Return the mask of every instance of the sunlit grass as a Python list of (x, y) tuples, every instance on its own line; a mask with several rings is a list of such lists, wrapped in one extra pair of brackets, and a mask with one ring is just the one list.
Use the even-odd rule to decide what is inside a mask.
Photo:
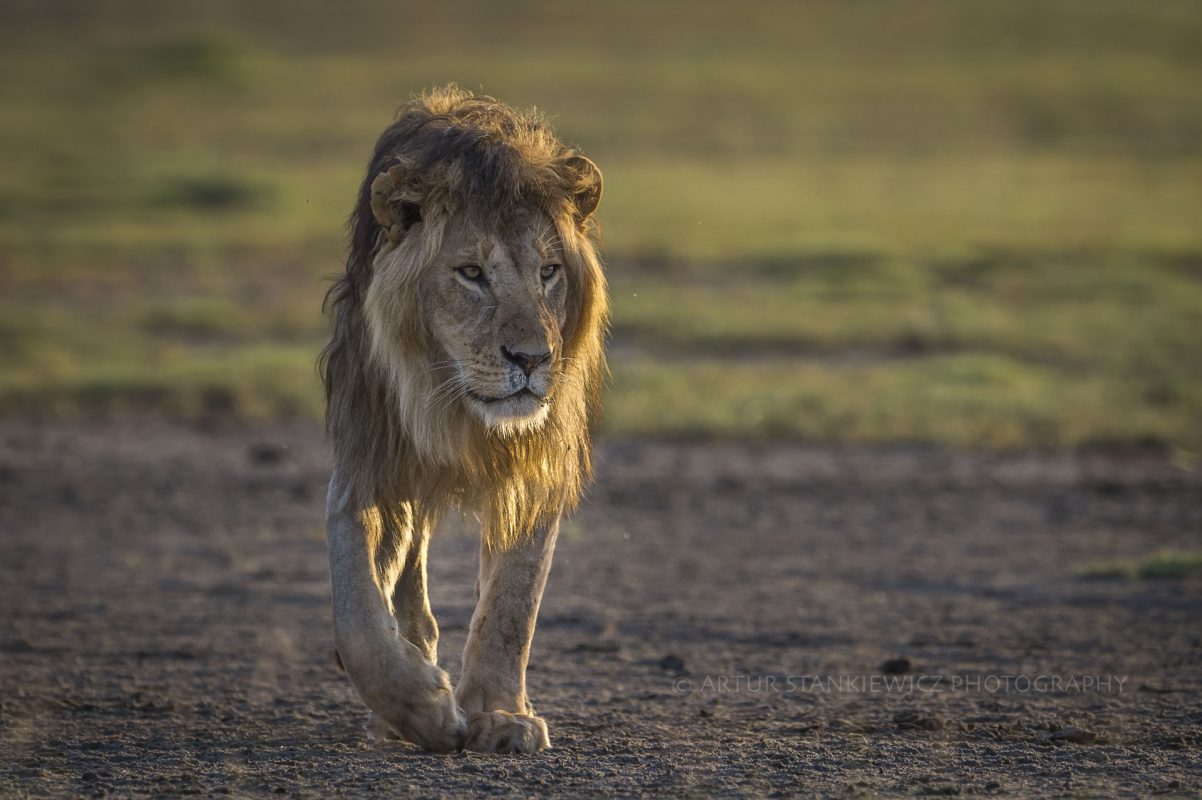
[(251, 417), (320, 416), (322, 400), (314, 363), (315, 345), (264, 343), (211, 350), (180, 347), (145, 348), (131, 342), (109, 348), (101, 357), (86, 360), (50, 347), (40, 352), (37, 370), (9, 369), (0, 376), (0, 394), (8, 410), (66, 415), (86, 410), (127, 411), (156, 410), (187, 417), (234, 414)]
[(64, 413), (133, 405), (181, 413), (318, 414), (320, 401), (312, 364), (326, 328), (318, 312), (328, 277), (340, 269), (345, 222), (371, 143), (398, 104), (421, 87), (452, 80), (552, 112), (562, 135), (601, 162), (607, 180), (601, 218), (614, 298), (613, 382), (603, 426), (607, 431), (1020, 446), (1151, 440), (1197, 448), (1202, 440), (1202, 127), (1201, 17), (1190, 2), (1006, 2), (758, 3), (744, 9), (710, 3), (516, 4), (453, 3), (415, 9), (366, 0), (327, 13), (309, 7), (79, 3), (70, 26), (32, 5), (11, 16), (0, 38), (0, 409), (36, 408)]
[(619, 163), (611, 167), (605, 234), (607, 243), (617, 252), (707, 259), (772, 258), (796, 253), (851, 250), (902, 256), (949, 254), (982, 247), (1051, 251), (1124, 248), (1170, 251), (1198, 249), (1202, 235), (1193, 223), (1202, 204), (1202, 159), (1175, 159), (1165, 163), (1134, 161), (1124, 158), (1006, 151), (996, 153), (869, 156), (817, 154), (790, 159)]
[(748, 363), (733, 359), (702, 359), (680, 363), (651, 358), (628, 361), (617, 371), (606, 413), (606, 429), (622, 433), (716, 434), (764, 439), (793, 436), (814, 440), (925, 442), (1009, 448), (1036, 444), (1063, 447), (1095, 441), (1197, 440), (1202, 431), (1189, 403), (1155, 409), (1121, 384), (1100, 376), (1083, 376), (1067, 381), (1055, 370), (998, 356), (959, 355), (870, 363), (793, 359), (768, 359)]

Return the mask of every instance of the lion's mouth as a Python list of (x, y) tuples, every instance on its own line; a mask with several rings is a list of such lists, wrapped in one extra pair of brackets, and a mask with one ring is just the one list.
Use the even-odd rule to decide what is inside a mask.
[(491, 397), (483, 395), (471, 390), (467, 390), (467, 396), (476, 401), (487, 405), (508, 400), (531, 398), (541, 402), (543, 398), (527, 387), (507, 395), (499, 397)]

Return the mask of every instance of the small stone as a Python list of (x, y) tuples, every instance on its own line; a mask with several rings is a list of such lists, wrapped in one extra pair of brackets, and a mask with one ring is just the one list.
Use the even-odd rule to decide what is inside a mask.
[(916, 710), (904, 710), (896, 713), (893, 718), (894, 723), (900, 730), (914, 730), (939, 731), (945, 727), (945, 722), (938, 717), (926, 714)]
[(287, 456), (287, 446), (268, 442), (258, 442), (250, 446), (247, 451), (248, 458), (253, 463), (260, 465), (275, 465), (283, 462)]
[(887, 660), (881, 665), (881, 669), (884, 674), (905, 674), (911, 671), (913, 667), (912, 662), (907, 658), (901, 657)]
[(620, 645), (616, 641), (605, 639), (600, 640), (583, 642), (578, 643), (573, 649), (575, 652), (596, 653), (616, 653), (620, 651)]
[(1052, 733), (1048, 736), (1049, 740), (1056, 741), (1063, 741), (1080, 744), (1092, 743), (1097, 739), (1097, 735), (1091, 732), (1072, 726), (1068, 726)]

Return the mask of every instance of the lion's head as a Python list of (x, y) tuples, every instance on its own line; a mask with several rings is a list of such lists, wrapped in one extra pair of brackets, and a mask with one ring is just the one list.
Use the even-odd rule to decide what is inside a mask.
[(451, 87), (426, 94), (407, 104), (377, 142), (352, 220), (353, 236), (346, 274), (331, 290), (335, 333), (324, 355), (329, 421), (341, 470), (356, 472), (369, 502), (414, 500), (425, 514), (452, 500), (475, 507), (497, 537), (506, 538), (574, 504), (589, 473), (589, 418), (597, 403), (604, 366), (602, 347), (607, 308), (604, 278), (593, 244), (592, 215), (601, 199), (602, 177), (595, 164), (562, 145), (541, 117)]
[[(470, 220), (453, 212), (431, 209), (406, 234), (417, 239), (437, 226), (434, 242), (417, 241), (377, 260), (377, 268), (365, 302), (376, 357), (393, 371), (400, 389), (420, 395), (414, 398), (439, 407), (412, 407), (413, 416), (441, 417), (440, 407), (460, 405), (501, 436), (541, 425), (547, 418), (564, 365), (564, 332), (570, 316), (579, 316), (579, 277), (573, 274), (551, 216), (535, 205), (518, 205), (499, 219)], [(417, 301), (410, 311), (421, 317), (413, 327), (398, 312), (397, 302)], [(384, 194), (391, 190), (392, 178), (386, 173), (373, 184)], [(434, 255), (417, 268), (416, 253), (428, 250)], [(414, 381), (416, 369), (428, 370), (428, 380)]]

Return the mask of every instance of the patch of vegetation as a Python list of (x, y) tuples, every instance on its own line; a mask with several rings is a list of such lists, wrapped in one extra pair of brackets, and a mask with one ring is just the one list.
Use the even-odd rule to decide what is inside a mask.
[(562, 9), (546, 0), (523, 4), (520, 13), (479, 1), (412, 13), (396, 5), (350, 4), (335, 12), (268, 1), (249, 14), (230, 6), (194, 7), (136, 1), (119, 5), (71, 3), (72, 25), (32, 4), (10, 11), (0, 32), (0, 287), (0, 409), (35, 404), (68, 412), (130, 400), (183, 413), (225, 405), (235, 413), (318, 413), (313, 361), (326, 327), (318, 312), (328, 276), (340, 270), (344, 226), (369, 148), (396, 105), (421, 87), (450, 81), (552, 111), (562, 135), (595, 157), (607, 174), (602, 220), (614, 302), (613, 380), (604, 423), (608, 431), (1017, 446), (1149, 441), (1198, 450), (1202, 439), (1202, 104), (1197, 94), (1202, 18), (1188, 1), (1074, 0), (1060, 3), (931, 1), (919, 15), (906, 2), (795, 4), (764, 0), (734, 17), (720, 4), (625, 2)]
[(1085, 566), (1078, 571), (1079, 576), (1088, 579), (1198, 580), (1202, 579), (1202, 551), (1159, 551), (1139, 560), (1099, 562)]
[(256, 185), (241, 177), (230, 175), (182, 175), (164, 179), (160, 191), (153, 201), (166, 207), (200, 211), (231, 212), (264, 204), (269, 199), (269, 193), (264, 187)]
[(135, 84), (153, 81), (177, 82), (216, 83), (227, 87), (237, 81), (243, 73), (251, 50), (244, 40), (227, 32), (192, 30), (158, 34), (148, 31), (136, 41), (122, 43), (98, 54), (101, 73), (115, 84)]
[(840, 361), (773, 358), (743, 362), (736, 358), (697, 358), (665, 363), (662, 359), (633, 357), (614, 370), (614, 384), (605, 411), (605, 427), (613, 432), (735, 436), (758, 438), (800, 437), (812, 440), (935, 442), (952, 445), (1012, 448), (1034, 445), (1065, 447), (1100, 441), (1164, 442), (1202, 435), (1190, 406), (1153, 411), (1102, 376), (1079, 376), (1068, 382), (1052, 368), (996, 355), (960, 354), (893, 361)]
[(123, 355), (112, 353), (88, 364), (61, 358), (34, 374), (9, 371), (0, 376), (1, 409), (10, 412), (32, 410), (42, 414), (71, 415), (85, 410), (138, 411), (153, 409), (188, 418), (212, 414), (264, 417), (320, 416), (323, 401), (315, 370), (314, 346), (263, 344), (212, 349), (174, 346), (144, 347), (128, 342)]

